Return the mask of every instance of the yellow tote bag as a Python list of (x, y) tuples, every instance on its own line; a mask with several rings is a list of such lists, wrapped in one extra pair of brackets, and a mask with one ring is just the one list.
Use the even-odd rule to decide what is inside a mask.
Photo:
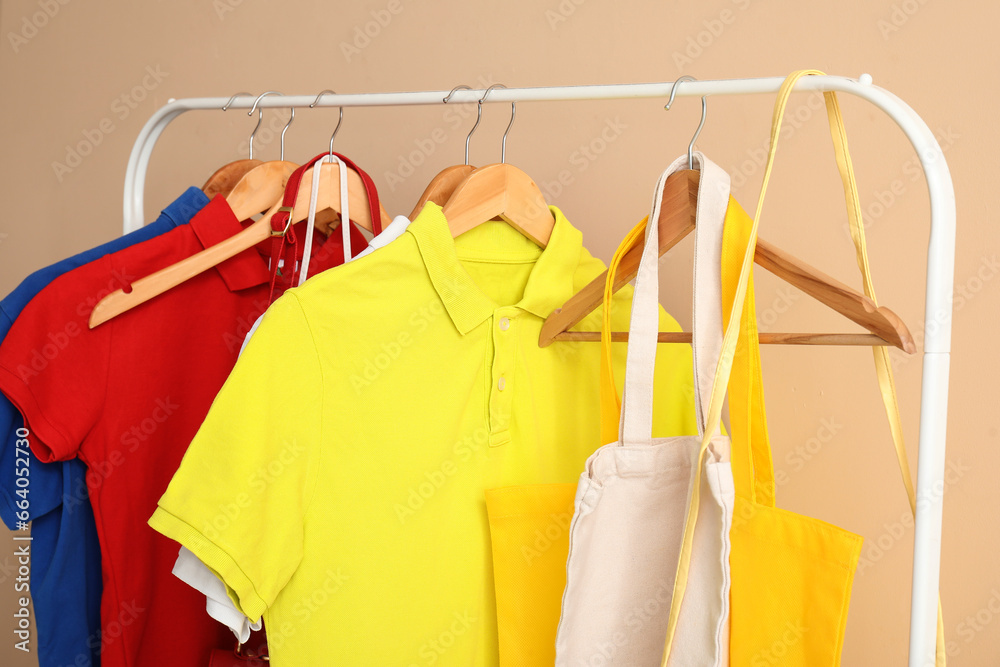
[[(735, 355), (729, 391), (734, 481), (737, 493), (731, 532), (731, 625), (730, 648), (732, 665), (783, 665), (794, 666), (839, 665), (854, 574), (863, 538), (822, 521), (774, 507), (774, 478), (763, 403), (752, 275), (742, 314), (741, 333)], [(723, 246), (723, 313), (730, 314), (738, 275), (753, 222), (741, 208), (727, 220)]]
[[(729, 391), (732, 438), (732, 466), (737, 497), (731, 532), (731, 631), (730, 656), (732, 665), (786, 665), (790, 666), (839, 665), (853, 577), (861, 547), (861, 538), (830, 524), (774, 507), (774, 480), (763, 399), (759, 347), (753, 296), (751, 254), (787, 101), (797, 79), (822, 71), (804, 70), (789, 75), (781, 89), (774, 109), (770, 150), (755, 218), (751, 219), (733, 199), (727, 211), (723, 250), (723, 310), (726, 329), (742, 282), (745, 292)], [(875, 300), (861, 219), (861, 208), (836, 93), (828, 92), (825, 97), (836, 156), (843, 183), (851, 231), (867, 296)], [(910, 476), (892, 373), (885, 346), (873, 348), (878, 380), (904, 483), (911, 506), (915, 512), (915, 494)], [(620, 407), (610, 363), (610, 340), (604, 336), (602, 362), (602, 420), (606, 429), (616, 422)], [(625, 252), (643, 233), (645, 219), (625, 239), (612, 261), (606, 290), (610, 290), (614, 271)], [(943, 622), (939, 605), (936, 665), (945, 666)], [(681, 557), (675, 587), (683, 598), (688, 560)], [(671, 647), (673, 622), (666, 638), (664, 663)], [(694, 494), (691, 505), (695, 509), (699, 499)], [(690, 553), (689, 540), (682, 551)]]
[[(733, 468), (738, 500), (731, 535), (733, 543), (732, 629), (731, 646), (734, 665), (738, 657), (747, 660), (769, 656), (762, 664), (839, 664), (851, 581), (846, 584), (842, 618), (836, 636), (827, 640), (836, 643), (836, 662), (830, 662), (828, 656), (795, 652), (795, 635), (812, 633), (795, 626), (795, 616), (803, 618), (802, 627), (810, 627), (807, 620), (815, 611), (817, 581), (813, 576), (796, 582), (778, 559), (779, 549), (768, 549), (764, 539), (784, 533), (779, 515), (783, 511), (774, 507), (774, 483), (763, 398), (763, 389), (752, 284), (745, 301), (730, 390), (730, 412), (734, 447)], [(829, 123), (846, 200), (851, 233), (867, 296), (876, 301), (866, 249), (860, 204), (843, 121), (835, 92), (825, 93)], [(915, 496), (909, 470), (892, 373), (887, 348), (876, 346), (873, 350), (877, 376), (904, 483), (912, 507), (915, 511)], [(753, 223), (743, 215), (726, 226), (723, 249), (723, 312), (729, 314), (741, 265)], [(774, 112), (770, 153), (757, 213), (758, 218), (772, 163), (787, 99), (796, 81), (804, 75), (823, 74), (815, 69), (790, 74), (781, 89)], [(939, 607), (936, 665), (945, 666), (943, 622)], [(799, 585), (774, 596), (774, 589), (763, 581), (777, 575), (786, 586), (790, 580)], [(832, 588), (823, 593), (831, 598), (825, 608), (832, 622), (836, 609), (833, 599), (836, 590)], [(834, 584), (836, 580), (832, 573), (818, 583)], [(765, 618), (770, 628), (762, 639), (761, 624)], [(850, 566), (852, 574), (858, 556), (853, 555)], [(789, 630), (778, 637), (784, 623)], [(844, 539), (842, 557), (848, 550)]]
[(555, 639), (566, 576), (566, 566), (569, 543), (569, 528), (573, 515), (577, 483), (504, 487), (485, 491), (491, 536), (496, 597), (500, 664), (504, 667), (551, 667), (555, 661)]
[[(751, 412), (747, 393), (749, 325), (753, 325), (752, 340), (757, 341), (755, 316), (742, 319), (729, 385), (732, 447), (732, 466), (736, 495), (731, 531), (730, 648), (730, 665), (739, 666), (780, 665), (798, 667), (838, 665), (854, 573), (863, 539), (825, 522), (773, 507), (774, 482), (768, 440), (754, 440), (753, 452), (745, 433)], [(753, 226), (752, 220), (732, 197), (726, 213), (723, 253), (723, 300), (724, 328), (728, 326), (744, 255)], [(603, 363), (602, 401), (603, 415), (613, 415), (619, 409), (611, 367)], [(633, 238), (641, 238), (645, 220), (624, 240), (610, 265), (613, 272)], [(743, 313), (753, 314), (752, 274), (748, 274)], [(682, 599), (686, 573), (678, 568), (674, 606)], [(763, 414), (763, 403), (756, 404), (755, 417)], [(611, 344), (605, 342), (605, 354)], [(608, 286), (614, 277), (609, 273)]]

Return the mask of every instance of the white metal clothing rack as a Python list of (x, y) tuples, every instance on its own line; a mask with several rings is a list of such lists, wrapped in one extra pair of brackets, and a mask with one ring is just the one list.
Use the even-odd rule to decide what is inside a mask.
[[(940, 564), (950, 350), (956, 226), (956, 207), (952, 179), (942, 151), (930, 128), (912, 108), (890, 92), (872, 84), (871, 76), (863, 75), (859, 79), (831, 76), (811, 76), (800, 79), (795, 91), (835, 91), (855, 95), (872, 103), (898, 124), (915, 149), (924, 170), (930, 198), (931, 224), (927, 265), (923, 365), (917, 477), (917, 502), (908, 667), (930, 667), (934, 665)], [(178, 116), (192, 110), (222, 110), (229, 97), (173, 99), (152, 116), (140, 132), (130, 156), (125, 179), (124, 202), (124, 232), (129, 232), (143, 226), (143, 194), (146, 174), (152, 150), (165, 127)], [(674, 82), (655, 83), (493, 89), (486, 103), (644, 98), (667, 99)], [(324, 95), (317, 101), (314, 95), (272, 95), (259, 100), (260, 108), (433, 105), (442, 103), (449, 90), (436, 91)], [(677, 87), (677, 96), (689, 96), (777, 93), (783, 77), (747, 79), (691, 81)], [(485, 90), (456, 90), (449, 101), (455, 103), (478, 102)], [(254, 102), (253, 95), (232, 100), (230, 108), (247, 110)]]

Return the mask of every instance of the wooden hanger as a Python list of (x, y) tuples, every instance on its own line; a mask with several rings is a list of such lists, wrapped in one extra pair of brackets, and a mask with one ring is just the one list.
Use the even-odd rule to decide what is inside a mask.
[[(100, 300), (91, 313), (89, 324), (91, 329), (163, 293), (273, 236), (271, 221), (275, 214), (284, 209), (283, 200), (279, 199), (261, 218), (240, 232), (175, 264), (135, 281), (130, 292), (118, 290)], [(352, 211), (359, 211), (353, 220), (369, 231), (373, 230), (366, 191), (361, 177), (350, 169), (348, 175), (349, 200)], [(311, 178), (303, 177), (297, 187), (297, 197), (286, 229), (301, 211), (303, 220), (308, 214), (309, 200), (311, 192)], [(321, 182), (320, 198), (327, 203), (324, 208), (339, 210), (340, 194), (339, 172), (334, 172), (335, 177), (329, 178), (330, 183)], [(382, 209), (383, 221), (390, 220)], [(343, 165), (328, 165), (339, 169)]]
[(228, 196), (238, 182), (250, 171), (264, 162), (254, 159), (242, 159), (231, 162), (216, 170), (203, 185), (201, 189), (206, 196), (211, 199), (218, 195)]
[[(347, 168), (341, 163), (318, 161), (308, 168), (300, 181), (293, 211), (290, 215), (290, 225), (307, 219), (312, 190), (313, 172), (315, 168), (320, 168), (320, 178), (316, 209), (316, 227), (325, 233), (329, 233), (338, 225), (335, 218), (331, 223), (328, 211), (340, 213), (340, 168)], [(349, 209), (353, 212), (358, 212), (351, 219), (361, 227), (374, 233), (375, 226), (370, 209), (367, 191), (360, 175), (352, 169), (348, 169), (347, 173)], [(339, 119), (329, 141), (329, 155), (333, 156), (333, 145), (343, 122), (343, 107), (339, 107)], [(379, 201), (378, 209), (382, 229), (391, 224), (391, 218)], [(327, 89), (319, 93), (309, 108), (314, 108), (325, 94), (336, 94), (335, 91)]]
[(429, 201), (442, 206), (448, 201), (458, 187), (475, 168), (468, 164), (447, 167), (436, 175), (427, 186), (410, 215), (408, 219), (413, 220)]
[(268, 210), (281, 200), (286, 183), (293, 172), (299, 168), (297, 164), (280, 160), (262, 163), (248, 172), (232, 189), (226, 200), (238, 220), (245, 220)]
[(554, 219), (540, 190), (527, 174), (510, 164), (498, 163), (475, 169), (460, 184), (443, 208), (443, 212), (453, 236), (457, 236), (487, 221), (498, 217), (511, 225), (543, 249), (547, 244), (554, 226)]
[[(525, 172), (505, 162), (506, 139), (516, 115), (515, 103), (511, 103), (511, 118), (502, 138), (501, 162), (472, 170), (459, 185), (443, 207), (443, 213), (448, 221), (450, 230), (455, 237), (491, 219), (500, 218), (515, 228), (543, 249), (547, 244), (554, 226), (554, 219), (539, 188)], [(467, 139), (466, 147), (482, 116), (482, 105), (492, 90), (503, 85), (495, 84), (488, 88), (479, 102), (477, 121)]]
[[(226, 195), (227, 202), (238, 220), (245, 220), (268, 210), (281, 199), (286, 183), (293, 172), (298, 169), (298, 165), (284, 160), (284, 140), (285, 134), (295, 118), (295, 112), (293, 107), (290, 111), (290, 116), (280, 135), (280, 156), (278, 161), (261, 162), (253, 159), (253, 141), (262, 121), (263, 109), (260, 109), (258, 122), (249, 138), (249, 149), (250, 159), (242, 162), (256, 162), (258, 165), (249, 170), (234, 184)], [(267, 95), (278, 94), (273, 91), (268, 91), (257, 97), (249, 113), (251, 116), (261, 99)]]
[[(322, 212), (329, 210), (340, 214), (340, 169), (345, 168), (344, 164), (323, 162), (312, 166), (305, 172), (299, 184), (295, 205), (291, 214), (291, 225), (307, 219), (312, 189), (313, 169), (320, 168), (320, 178), (316, 209), (318, 217)], [(348, 186), (348, 201), (353, 221), (363, 228), (374, 233), (374, 224), (369, 207), (369, 202), (363, 181), (358, 173), (348, 168), (347, 174)], [(379, 201), (379, 213), (383, 230), (391, 223), (392, 219)], [(338, 226), (334, 223), (316, 226), (327, 235)]]
[[(253, 159), (251, 151), (250, 158), (233, 161), (219, 168), (209, 177), (201, 188), (204, 193), (211, 199), (218, 195), (227, 196), (240, 179), (253, 168), (260, 165), (262, 161)], [(226, 112), (232, 103), (237, 97), (250, 95), (250, 93), (242, 92), (232, 96), (221, 109)]]
[[(878, 306), (868, 297), (763, 240), (758, 237), (754, 259), (756, 263), (871, 332), (867, 334), (760, 333), (761, 344), (836, 345), (891, 345), (910, 353), (916, 352), (916, 347), (908, 328), (897, 315), (887, 308)], [(660, 257), (695, 228), (699, 171), (683, 170), (669, 176), (665, 187), (659, 221), (659, 253)], [(544, 347), (557, 340), (600, 341), (601, 332), (573, 332), (567, 331), (602, 304), (606, 275), (605, 271), (553, 312), (542, 325), (538, 346)], [(614, 282), (615, 292), (634, 278), (637, 273), (642, 251), (642, 238), (624, 255)], [(691, 342), (691, 332), (661, 332), (658, 337), (659, 342)], [(627, 332), (614, 332), (611, 340), (622, 341), (629, 339)]]
[[(285, 186), (298, 167), (292, 163), (281, 160), (263, 163), (246, 174), (226, 199), (237, 219), (245, 220), (267, 208), (265, 215), (242, 231), (177, 263), (136, 281), (128, 293), (118, 290), (101, 300), (91, 312), (89, 323), (91, 329), (134, 307), (151, 299), (273, 236), (270, 219), (282, 208)], [(372, 230), (366, 190), (360, 176), (351, 169), (347, 177), (351, 205), (359, 201), (357, 210), (362, 213), (355, 220), (362, 226)], [(304, 212), (299, 219), (307, 217), (312, 177), (298, 182), (295, 205), (289, 216)], [(339, 171), (331, 184), (326, 189), (330, 202), (317, 210), (339, 209), (340, 189)], [(318, 228), (330, 226), (330, 215), (318, 215), (316, 222)], [(283, 136), (294, 117), (293, 112), (282, 133), (282, 157), (284, 152)]]

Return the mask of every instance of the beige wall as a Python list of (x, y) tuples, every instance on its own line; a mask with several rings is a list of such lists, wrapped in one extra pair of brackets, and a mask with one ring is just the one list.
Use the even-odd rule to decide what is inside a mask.
[[(955, 313), (948, 460), (954, 472), (946, 493), (942, 583), (946, 630), (954, 665), (995, 665), (1000, 654), (1000, 537), (993, 518), (1000, 499), (1000, 432), (996, 312), (1000, 303), (994, 197), (1000, 131), (991, 116), (1000, 102), (994, 83), (1000, 56), (995, 40), (1000, 7), (994, 2), (926, 0), (823, 2), (740, 0), (625, 2), (578, 0), (291, 2), (244, 0), (149, 2), (58, 0), (4, 0), (0, 9), (0, 135), (3, 217), (0, 227), (0, 292), (7, 293), (30, 271), (120, 234), (122, 181), (130, 147), (145, 119), (170, 98), (277, 89), (289, 93), (419, 90), (495, 81), (522, 86), (673, 80), (680, 73), (705, 78), (774, 76), (807, 66), (854, 77), (864, 72), (911, 104), (941, 138), (955, 181), (960, 211), (955, 286), (966, 293)], [(912, 530), (898, 527), (907, 508), (867, 349), (780, 347), (764, 351), (775, 466), (783, 475), (778, 502), (788, 508), (825, 519), (866, 536), (865, 560), (855, 580), (844, 665), (900, 665), (906, 655)], [(699, 113), (696, 101), (683, 98), (669, 113), (658, 100), (522, 104), (508, 143), (508, 158), (545, 186), (566, 170), (570, 183), (551, 197), (584, 232), (589, 248), (604, 258), (645, 211), (656, 176), (686, 145)], [(844, 99), (879, 294), (917, 332), (921, 327), (929, 201), (907, 140), (882, 113), (854, 99)], [(808, 96), (797, 96), (789, 107), (801, 120), (781, 148), (762, 236), (854, 286), (858, 284), (826, 122), (810, 109)], [(337, 146), (374, 174), (390, 214), (407, 213), (425, 184), (440, 168), (460, 161), (471, 108), (348, 109)], [(147, 220), (189, 185), (199, 185), (218, 166), (239, 156), (252, 123), (243, 112), (189, 114), (171, 125), (154, 152), (145, 193)], [(752, 211), (762, 175), (752, 157), (768, 142), (770, 97), (712, 98), (700, 148), (733, 174), (736, 196)], [(758, 287), (758, 314), (771, 331), (850, 330), (851, 325), (763, 274)], [(322, 150), (336, 118), (335, 110), (302, 110), (288, 136), (288, 155), (300, 160)], [(909, 450), (915, 460), (921, 361), (893, 352)], [(683, 323), (690, 320), (689, 242), (664, 263), (663, 302)], [(490, 105), (471, 149), (475, 165), (496, 161), (508, 109)], [(33, 664), (11, 650), (12, 575), (0, 567), (0, 662), (11, 667)], [(391, 176), (437, 127), (447, 139), (401, 184)], [(58, 175), (56, 163), (89, 134), (101, 140), (77, 168)], [(344, 52), (360, 28), (373, 28), (373, 14), (391, 19), (361, 48)], [(581, 158), (580, 148), (600, 138), (606, 127), (616, 127), (596, 159)], [(276, 157), (277, 142), (261, 136), (259, 151)], [(13, 545), (3, 537), (0, 565), (10, 564)], [(264, 126), (281, 127), (277, 114), (267, 114)]]

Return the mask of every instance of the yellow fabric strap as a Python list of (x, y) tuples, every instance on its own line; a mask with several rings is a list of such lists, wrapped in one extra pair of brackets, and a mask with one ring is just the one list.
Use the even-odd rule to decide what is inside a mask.
[[(719, 428), (731, 368), (738, 339), (740, 318), (731, 318), (724, 335), (722, 348), (713, 383), (713, 389), (706, 418), (706, 427), (698, 454), (693, 486), (686, 515), (682, 546), (673, 588), (667, 635), (662, 660), (662, 667), (666, 665), (676, 628), (680, 608), (687, 585), (694, 531), (700, 500), (700, 485), (704, 456), (713, 435)], [(607, 442), (618, 441), (618, 425), (620, 421), (620, 403), (613, 380), (610, 347), (610, 299), (613, 288), (615, 274), (623, 256), (643, 235), (648, 217), (634, 228), (621, 243), (610, 264), (605, 286), (602, 332), (601, 379), (602, 432)], [(745, 254), (732, 312), (741, 314), (748, 287), (756, 239), (758, 213), (754, 220), (748, 250)], [(611, 434), (610, 424), (614, 425), (615, 431)]]
[(621, 400), (615, 384), (611, 342), (611, 313), (614, 279), (621, 261), (628, 250), (634, 246), (638, 239), (643, 238), (648, 217), (648, 215), (629, 232), (616, 251), (609, 265), (603, 299), (602, 340), (602, 349), (600, 371), (600, 395), (602, 443), (606, 444), (618, 441), (621, 410)]
[[(851, 235), (856, 249), (857, 262), (863, 277), (864, 293), (878, 305), (873, 284), (867, 252), (861, 206), (852, 161), (849, 153), (845, 128), (837, 97), (834, 92), (826, 92), (825, 97), (829, 122), (838, 166), (841, 176), (847, 207)], [(916, 517), (916, 496), (908, 460), (893, 373), (887, 346), (872, 347), (878, 382), (896, 453), (901, 474), (912, 512)], [(946, 662), (943, 614), (939, 596), (937, 635), (936, 664), (940, 667), (944, 667)], [(809, 74), (822, 74), (817, 71), (810, 71)]]
[[(864, 236), (859, 195), (847, 146), (846, 133), (836, 94), (831, 91), (824, 94), (839, 169), (841, 173), (847, 202), (852, 238), (855, 244), (858, 262), (863, 274), (866, 294), (875, 300)], [(788, 76), (780, 89), (773, 113), (770, 149), (758, 203), (750, 233), (732, 313), (741, 312), (745, 295), (748, 269), (756, 243), (756, 236), (767, 186), (769, 182), (784, 112), (794, 85), (803, 76), (824, 74), (817, 70), (803, 70)], [(915, 496), (904, 443), (893, 377), (886, 347), (880, 346), (873, 348), (878, 379), (904, 483), (913, 513), (916, 507)], [(693, 525), (697, 514), (697, 487), (693, 492), (685, 527), (685, 535), (675, 586), (675, 598), (672, 602), (671, 617), (662, 665), (665, 667), (675, 629), (680, 600), (676, 595), (678, 590), (685, 585), (693, 538)], [(943, 667), (946, 663), (942, 610), (939, 599), (937, 636), (936, 665)], [(754, 383), (755, 392), (763, 389), (759, 376)], [(732, 316), (726, 330), (727, 336), (733, 328), (733, 320), (740, 321)], [(711, 420), (714, 425), (715, 389)], [(702, 460), (699, 456), (698, 468), (699, 480)], [(723, 355), (730, 353), (726, 346)], [(707, 445), (703, 441), (702, 454)], [(716, 383), (721, 379), (717, 372)]]
[[(734, 365), (729, 384), (729, 408), (732, 443), (731, 461), (736, 495), (741, 496), (756, 504), (775, 508), (774, 476), (764, 399), (755, 304), (754, 278), (751, 270), (742, 316), (740, 336), (734, 358)], [(728, 326), (730, 311), (734, 297), (735, 284), (751, 224), (749, 216), (734, 202), (727, 215), (722, 254), (722, 292), (723, 326)]]
[[(865, 294), (877, 303), (867, 255), (861, 209), (854, 172), (847, 145), (846, 133), (836, 94), (827, 91), (824, 95), (838, 165), (843, 183), (852, 239), (855, 245), (858, 265), (862, 272)], [(615, 272), (622, 256), (642, 237), (648, 219), (643, 219), (620, 244), (611, 263), (605, 288), (605, 303), (602, 341), (601, 390), (602, 430), (605, 442), (617, 441), (620, 416), (620, 403), (611, 369), (610, 300)], [(798, 80), (805, 75), (824, 75), (820, 70), (803, 70), (791, 74), (782, 85), (774, 107), (769, 155), (731, 313), (742, 313), (752, 276), (750, 271), (764, 198), (771, 174), (783, 117), (789, 96)], [(905, 489), (913, 512), (916, 508), (916, 499), (904, 441), (893, 375), (887, 349), (880, 346), (873, 348), (877, 377)], [(694, 484), (686, 519), (683, 544), (676, 575), (662, 665), (666, 665), (673, 639), (690, 563), (694, 526), (699, 504), (699, 484)], [(718, 383), (720, 378), (728, 375), (733, 359), (740, 318), (729, 318), (708, 416), (709, 424), (697, 462), (696, 479), (700, 479), (703, 457), (712, 433), (718, 428), (725, 388)], [(759, 364), (750, 360), (753, 375), (751, 405), (763, 417), (762, 383)], [(946, 664), (942, 612), (939, 600), (936, 665), (942, 667)], [(756, 500), (773, 505), (773, 486), (758, 489), (753, 487), (755, 493), (763, 492), (764, 497)], [(756, 317), (746, 317), (747, 322)]]
[[(706, 421), (706, 427), (697, 459), (694, 481), (686, 515), (682, 546), (677, 568), (661, 667), (666, 667), (676, 630), (682, 601), (686, 589), (692, 552), (694, 532), (700, 501), (700, 483), (705, 452), (721, 421), (721, 414), (740, 329), (741, 318), (730, 316), (725, 331), (721, 354), (713, 382), (713, 388)], [(749, 283), (764, 198), (773, 166), (781, 119), (790, 93), (798, 77), (792, 74), (783, 84), (776, 104), (771, 136), (771, 146), (765, 169), (761, 191), (744, 255), (731, 313), (742, 313)]]

